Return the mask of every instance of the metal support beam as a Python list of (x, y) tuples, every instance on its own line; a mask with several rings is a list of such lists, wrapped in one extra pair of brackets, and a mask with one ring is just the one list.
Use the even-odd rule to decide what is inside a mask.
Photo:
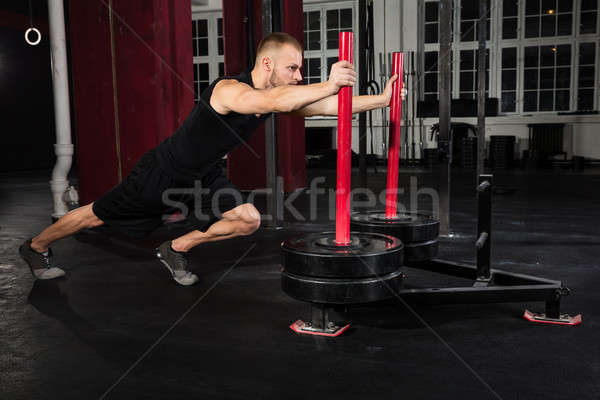
[[(265, 152), (266, 182), (267, 192), (266, 196), (267, 214), (272, 218), (266, 221), (266, 226), (272, 228), (277, 228), (281, 227), (282, 216), (280, 214), (280, 208), (278, 203), (280, 198), (279, 194), (281, 189), (278, 184), (277, 135), (277, 118), (275, 114), (265, 121)], [(264, 37), (273, 31), (274, 26), (281, 28), (281, 20), (280, 12), (273, 13), (274, 8), (281, 10), (280, 4), (273, 6), (281, 0), (262, 0), (262, 32)]]
[(452, 154), (451, 119), (451, 53), (452, 0), (442, 0), (439, 2), (440, 40), (440, 50), (438, 59), (440, 80), (439, 91), (439, 139), (438, 143), (440, 155), (440, 176), (439, 193), (440, 203), (439, 207), (440, 231), (440, 236), (449, 236), (450, 232), (450, 169)]
[(487, 22), (487, 0), (479, 0), (479, 12), (480, 16), (478, 30), (478, 90), (477, 94), (478, 108), (478, 113), (477, 166), (477, 175), (481, 176), (484, 172), (485, 146), (485, 97), (486, 75), (486, 34), (487, 30), (486, 26)]
[[(358, 41), (359, 50), (358, 54), (359, 84), (359, 95), (367, 95), (367, 40), (368, 36), (367, 15), (367, 0), (358, 0), (359, 10), (359, 32)], [(367, 165), (366, 161), (367, 145), (367, 130), (366, 121), (367, 113), (363, 112), (359, 114), (359, 165), (360, 187), (367, 188)]]
[(477, 192), (478, 198), (478, 229), (476, 246), (477, 250), (477, 282), (489, 282), (491, 278), (490, 271), (491, 241), (492, 237), (491, 224), (492, 190), (492, 175), (479, 175), (479, 184)]

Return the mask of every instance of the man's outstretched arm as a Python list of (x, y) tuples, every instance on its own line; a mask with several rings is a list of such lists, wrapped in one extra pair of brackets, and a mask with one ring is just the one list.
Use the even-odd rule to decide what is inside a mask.
[[(392, 85), (396, 80), (398, 76), (394, 75), (389, 80), (382, 94), (378, 95), (373, 95), (353, 96), (352, 101), (352, 113), (358, 113), (375, 109), (389, 106), (392, 93)], [(307, 117), (312, 116), (336, 116), (338, 113), (338, 95), (332, 95), (323, 99), (310, 104), (296, 111), (291, 114)], [(405, 90), (403, 87), (402, 93), (403, 100), (405, 96)]]
[(222, 80), (215, 86), (210, 101), (211, 106), (220, 114), (226, 114), (230, 112), (236, 112), (242, 114), (264, 114), (274, 112), (292, 112), (313, 103), (337, 93), (341, 87), (354, 85), (356, 77), (351, 64), (346, 61), (342, 61), (334, 64), (328, 81), (316, 84), (299, 86), (293, 85), (288, 85), (265, 89), (255, 89), (248, 85), (234, 80)]

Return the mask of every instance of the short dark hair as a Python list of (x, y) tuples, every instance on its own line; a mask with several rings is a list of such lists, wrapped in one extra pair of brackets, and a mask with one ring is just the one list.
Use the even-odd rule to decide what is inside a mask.
[(297, 49), (301, 52), (303, 51), (302, 45), (298, 41), (297, 39), (290, 35), (284, 32), (273, 32), (268, 35), (261, 40), (258, 46), (256, 54), (259, 54), (266, 49), (270, 47), (279, 47), (285, 44), (291, 45)]

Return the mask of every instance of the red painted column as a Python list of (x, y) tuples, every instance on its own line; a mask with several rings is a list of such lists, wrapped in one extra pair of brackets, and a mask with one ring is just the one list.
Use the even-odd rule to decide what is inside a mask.
[[(191, 5), (189, 0), (174, 2), (167, 0), (108, 0), (104, 3), (69, 2), (69, 35), (73, 84), (73, 96), (79, 182), (82, 205), (93, 201), (125, 177), (143, 153), (157, 145), (179, 127), (194, 106), (191, 36)], [(112, 15), (108, 6), (112, 6)]]
[[(278, 173), (284, 180), (284, 190), (288, 192), (306, 186), (305, 147), (304, 118), (278, 114)], [(245, 146), (240, 146), (230, 153), (228, 157), (228, 178), (242, 190), (251, 190), (266, 187), (265, 144), (264, 127), (260, 126), (247, 143), (252, 151)], [(249, 39), (246, 35), (246, 1), (234, 0), (223, 0), (224, 54), (226, 75), (236, 75), (246, 69), (247, 48)], [(283, 26), (285, 31), (296, 38), (302, 44), (303, 42), (303, 24), (301, 16), (303, 11), (301, 0), (283, 0)], [(254, 51), (262, 37), (262, 0), (253, 0), (254, 8)]]
[(403, 70), (404, 54), (399, 52), (394, 52), (392, 66), (393, 74), (398, 76), (397, 80), (393, 83), (393, 89), (390, 104), (390, 124), (388, 154), (387, 189), (386, 196), (386, 218), (395, 218), (397, 215), (397, 198), (398, 180), (399, 156), (401, 133), (401, 110), (402, 104), (401, 93), (403, 78)]
[[(349, 217), (350, 213), (351, 165), (351, 149), (352, 127), (351, 123), (352, 113), (352, 87), (347, 86), (342, 88), (338, 93), (338, 125), (337, 172), (336, 209), (336, 244), (341, 245), (346, 245), (350, 243), (350, 222)], [(339, 32), (339, 59), (353, 63), (353, 34), (350, 32)]]
[[(227, 172), (229, 180), (243, 190), (252, 190), (258, 188), (264, 188), (266, 184), (265, 153), (265, 141), (264, 126), (261, 125), (247, 142), (247, 146), (240, 145), (227, 156)], [(248, 51), (247, 47), (249, 39), (246, 34), (247, 15), (246, 8), (246, 0), (223, 0), (223, 22), (225, 75), (237, 75), (248, 69), (246, 62)], [(262, 0), (253, 0), (254, 8), (254, 41), (251, 45), (256, 49), (261, 38), (262, 32), (262, 20), (261, 16)]]
[[(303, 117), (288, 115), (278, 115), (278, 158), (279, 175), (284, 179), (284, 192), (291, 192), (300, 188), (306, 187), (306, 156), (305, 121)], [(304, 45), (303, 19), (298, 17), (303, 15), (303, 6), (301, 0), (283, 0), (283, 26), (286, 32), (296, 38), (303, 47)]]

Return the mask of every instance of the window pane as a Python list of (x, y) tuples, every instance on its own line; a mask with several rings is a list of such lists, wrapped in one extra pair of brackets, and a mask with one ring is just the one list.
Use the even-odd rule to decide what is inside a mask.
[(475, 22), (461, 22), (461, 31), (460, 40), (463, 41), (474, 41), (475, 35)]
[(556, 105), (555, 109), (556, 111), (560, 111), (569, 110), (569, 105), (570, 101), (569, 100), (570, 94), (568, 90), (559, 90), (555, 92), (555, 105)]
[(524, 73), (524, 85), (525, 89), (538, 89), (538, 71), (537, 69), (534, 69), (530, 70), (525, 70)]
[(208, 38), (198, 39), (198, 55), (200, 56), (204, 56), (208, 55)]
[(461, 20), (475, 19), (479, 18), (479, 0), (461, 0)]
[(596, 33), (596, 16), (597, 12), (595, 11), (593, 12), (582, 12), (581, 14), (580, 33), (583, 34)]
[(209, 78), (209, 67), (208, 63), (203, 63), (201, 64), (197, 64), (199, 69), (199, 80), (208, 80)]
[(595, 43), (589, 42), (591, 43), (581, 43), (580, 45), (579, 64), (594, 64), (595, 62)]
[(551, 91), (540, 91), (539, 102), (540, 102), (539, 107), (539, 111), (553, 111), (554, 107), (554, 100), (553, 91), (549, 90)]
[(438, 24), (436, 23), (434, 24), (426, 24), (425, 27), (425, 43), (437, 43), (438, 41)]
[(222, 55), (224, 54), (223, 47), (223, 38), (218, 38), (218, 55)]
[(556, 65), (561, 65), (570, 66), (571, 64), (571, 56), (570, 45), (560, 45), (556, 47)]
[(350, 8), (348, 9), (341, 9), (340, 12), (340, 25), (341, 29), (352, 29), (352, 9)]
[(218, 67), (219, 69), (219, 76), (223, 76), (225, 75), (224, 68), (224, 63), (220, 62)]
[(193, 37), (197, 37), (197, 22), (196, 20), (192, 20), (192, 35)]
[(209, 83), (207, 82), (200, 82), (200, 93), (202, 93), (209, 85)]
[(503, 49), (502, 50), (502, 68), (516, 68), (516, 57), (517, 55), (516, 48), (505, 48)]
[(459, 96), (460, 99), (474, 99), (474, 93), (472, 92), (461, 92)]
[(527, 17), (525, 23), (525, 37), (527, 38), (534, 37), (538, 37), (539, 35), (539, 17), (535, 16), (537, 17)]
[(556, 34), (556, 16), (552, 15), (548, 16), (543, 16), (541, 19), (542, 23), (541, 24), (541, 36), (555, 36)]
[(516, 70), (504, 70), (506, 71), (502, 71), (502, 90), (516, 90)]
[(327, 29), (339, 29), (338, 10), (336, 9), (334, 10), (327, 10), (326, 19), (326, 23)]
[(507, 18), (503, 20), (502, 31), (502, 38), (505, 39), (513, 39), (517, 38), (517, 23), (518, 19), (516, 18)]
[(424, 99), (424, 100), (428, 102), (432, 102), (437, 100), (437, 94), (425, 94)]
[(589, 10), (596, 10), (598, 5), (597, 0), (582, 0), (581, 3), (581, 9), (582, 11)]
[(198, 36), (202, 37), (206, 37), (208, 36), (207, 23), (207, 19), (202, 19), (198, 20)]
[(537, 91), (526, 91), (528, 92), (524, 92), (524, 111), (537, 111)]
[(439, 8), (438, 2), (428, 2), (426, 3), (425, 4), (425, 21), (427, 22), (431, 22), (438, 21), (438, 6)]
[(554, 88), (554, 69), (552, 68), (547, 68), (545, 69), (541, 69), (540, 72), (540, 88), (543, 89), (550, 89)]
[(557, 68), (556, 73), (556, 82), (555, 87), (558, 88), (569, 88), (570, 86), (570, 68)]
[(540, 1), (538, 0), (526, 0), (526, 15), (538, 15), (540, 10)]
[(308, 37), (309, 38), (308, 45), (308, 50), (320, 50), (320, 32), (318, 31), (316, 32), (309, 32)]
[(438, 52), (436, 51), (428, 51), (430, 52), (425, 52), (425, 71), (437, 71), (438, 69), (437, 65), (438, 59)]
[(591, 110), (595, 107), (593, 107), (593, 102), (594, 90), (592, 89), (580, 89), (578, 92), (578, 110)]
[(320, 12), (318, 11), (313, 11), (308, 13), (308, 24), (309, 30), (320, 30)]
[(472, 50), (463, 50), (461, 51), (460, 52), (460, 69), (463, 70), (473, 70), (475, 65), (474, 55), (474, 51)]
[(311, 76), (320, 76), (321, 72), (320, 70), (321, 60), (320, 58), (312, 58), (308, 60), (308, 71), (309, 69), (308, 75)]
[(572, 30), (572, 14), (563, 14), (558, 16), (558, 20), (557, 35), (562, 36), (566, 35), (570, 35)]
[(518, 14), (518, 0), (504, 0), (503, 3), (503, 15), (504, 17), (511, 16), (517, 16)]
[(515, 92), (503, 92), (502, 95), (501, 112), (514, 112), (516, 109), (515, 105), (516, 101), (516, 96)]
[(573, 8), (573, 0), (559, 0), (558, 3), (558, 12), (561, 13), (567, 12), (571, 12)]
[(556, 0), (542, 0), (542, 14), (547, 14), (551, 12), (555, 13), (557, 9), (556, 6)]
[(551, 45), (549, 46), (540, 46), (540, 65), (543, 66), (553, 66), (555, 65), (554, 60), (554, 58), (556, 47), (555, 47)]
[(474, 73), (470, 72), (461, 72), (460, 75), (460, 90), (461, 92), (468, 91), (473, 91), (474, 89)]
[(218, 18), (217, 21), (217, 26), (218, 36), (223, 36), (223, 29), (222, 18)]
[(327, 32), (327, 49), (338, 49), (339, 47), (339, 31), (337, 30), (330, 30), (328, 31)]
[(193, 39), (192, 41), (193, 55), (195, 57), (199, 56), (198, 55), (198, 50), (197, 39)]
[(426, 74), (425, 75), (425, 92), (436, 92), (438, 91), (437, 80), (437, 73), (428, 73)]
[(537, 67), (538, 65), (538, 47), (526, 47), (525, 50), (525, 68), (532, 67)]
[(593, 87), (594, 85), (594, 74), (595, 70), (594, 66), (585, 66), (579, 68), (579, 84), (578, 82), (579, 87)]

